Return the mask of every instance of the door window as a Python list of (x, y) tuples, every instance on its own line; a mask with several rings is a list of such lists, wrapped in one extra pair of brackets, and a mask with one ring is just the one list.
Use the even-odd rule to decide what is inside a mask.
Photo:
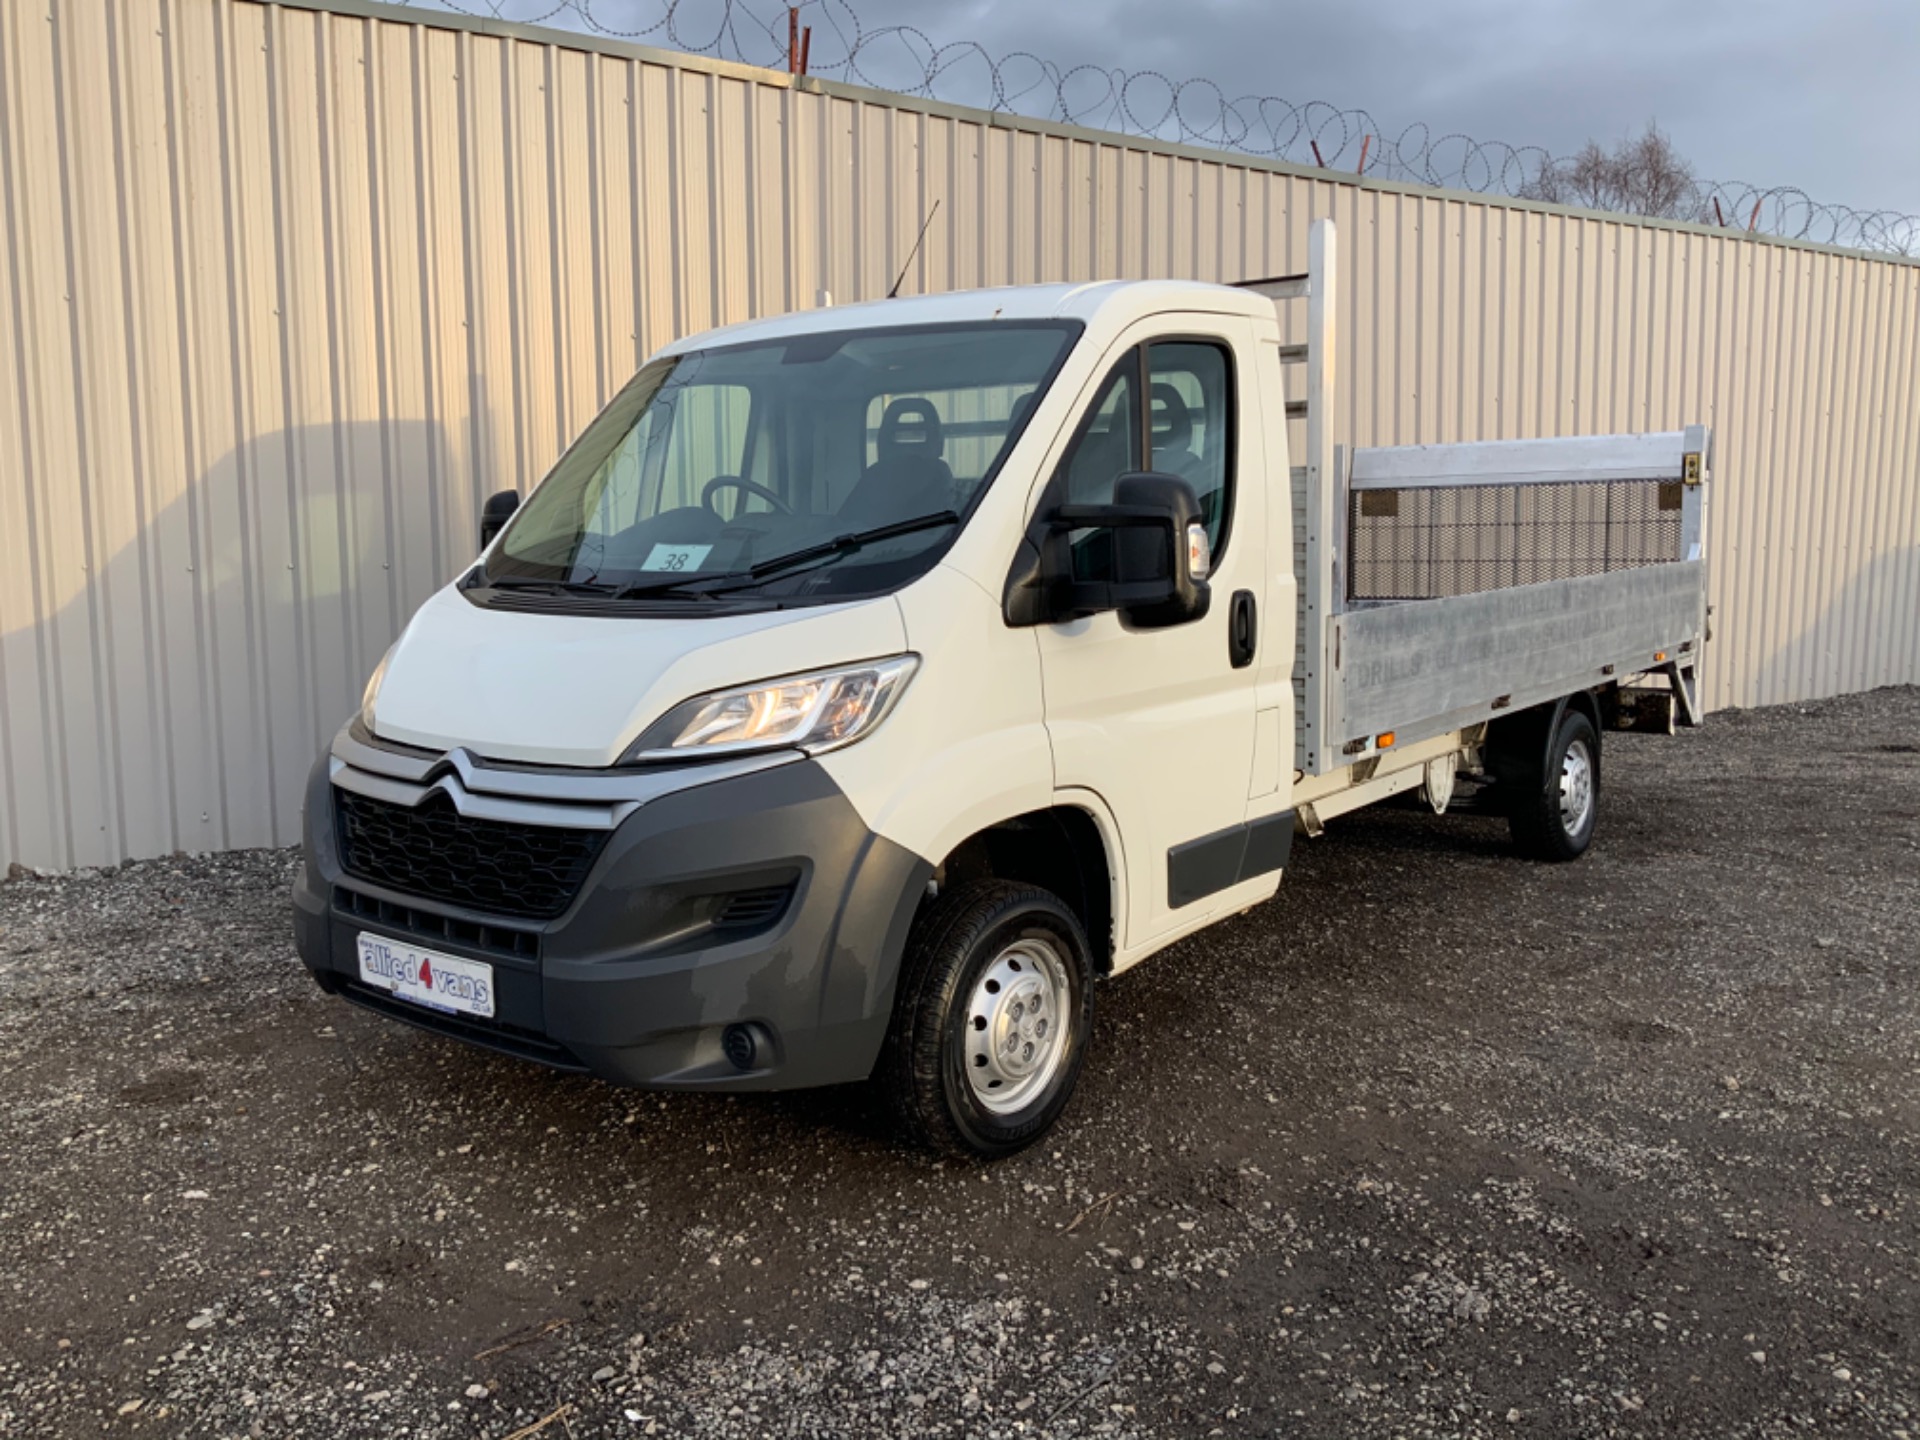
[[(1231, 365), (1224, 344), (1184, 340), (1154, 343), (1132, 350), (1112, 370), (1063, 460), (1053, 486), (1055, 504), (1111, 504), (1118, 476), (1139, 469), (1171, 474), (1190, 482), (1198, 499), (1216, 563), (1224, 549), (1231, 512), (1234, 420)], [(1110, 531), (1077, 532), (1072, 538), (1075, 576), (1083, 581), (1108, 578)], [(1144, 389), (1148, 401), (1144, 414), (1139, 400)]]
[(1223, 553), (1231, 505), (1232, 392), (1230, 363), (1224, 347), (1212, 343), (1183, 341), (1155, 343), (1148, 347), (1151, 469), (1188, 480), (1197, 495), (1214, 556)]

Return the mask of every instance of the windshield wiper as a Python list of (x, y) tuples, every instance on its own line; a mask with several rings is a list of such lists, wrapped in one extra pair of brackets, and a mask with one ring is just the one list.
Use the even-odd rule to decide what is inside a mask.
[[(640, 593), (675, 591), (705, 597), (751, 588), (766, 579), (806, 565), (829, 562), (872, 543), (960, 522), (960, 516), (950, 509), (846, 534), (756, 563), (744, 571), (707, 577), (688, 577), (655, 587), (648, 587)], [(630, 589), (622, 594), (636, 593)]]
[(958, 523), (961, 517), (953, 510), (943, 510), (851, 533), (759, 562), (744, 571), (732, 571), (709, 575), (679, 574), (657, 581), (637, 582), (616, 586), (577, 581), (498, 580), (490, 583), (499, 588), (586, 594), (617, 600), (672, 594), (688, 595), (700, 598), (750, 587), (771, 576), (818, 561), (827, 561), (880, 541)]
[(958, 524), (961, 516), (949, 509), (843, 535), (816, 545), (765, 560), (750, 566), (747, 574), (756, 579), (780, 572), (818, 558), (850, 552), (868, 544), (941, 526)]
[(958, 524), (961, 516), (949, 509), (845, 534), (824, 542), (770, 558), (752, 565), (740, 579), (746, 584), (817, 560), (839, 556), (859, 549), (869, 544), (934, 528)]
[(828, 561), (872, 543), (942, 526), (958, 524), (961, 516), (947, 509), (852, 533), (764, 560), (743, 571), (706, 575), (681, 575), (661, 582), (629, 584), (614, 592), (614, 598), (622, 599), (665, 594), (683, 594), (702, 598), (752, 587), (768, 577), (812, 563)]

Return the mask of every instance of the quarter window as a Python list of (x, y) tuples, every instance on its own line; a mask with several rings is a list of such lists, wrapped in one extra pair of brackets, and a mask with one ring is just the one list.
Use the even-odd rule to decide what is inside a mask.
[(1118, 365), (1110, 375), (1062, 465), (1061, 502), (1075, 504), (1111, 504), (1118, 476), (1141, 468), (1142, 442), (1138, 396), (1138, 359), (1136, 351)]

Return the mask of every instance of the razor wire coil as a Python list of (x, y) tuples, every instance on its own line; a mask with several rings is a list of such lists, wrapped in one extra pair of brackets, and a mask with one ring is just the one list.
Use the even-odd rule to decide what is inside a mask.
[[(1059, 64), (1024, 50), (996, 55), (974, 40), (940, 42), (910, 24), (865, 28), (849, 0), (801, 0), (801, 22), (816, 30), (808, 59), (809, 74), (908, 96), (1348, 173), (1361, 169), (1372, 178), (1527, 199), (1558, 158), (1542, 147), (1479, 139), (1454, 131), (1437, 134), (1420, 121), (1391, 132), (1366, 109), (1266, 95), (1232, 95), (1207, 78), (1176, 79), (1160, 71)], [(787, 68), (787, 7), (748, 0), (399, 0), (404, 4), (512, 23), (559, 26), (765, 68)], [(1920, 216), (1817, 201), (1798, 187), (1696, 179), (1666, 217), (1869, 251), (1920, 256)]]

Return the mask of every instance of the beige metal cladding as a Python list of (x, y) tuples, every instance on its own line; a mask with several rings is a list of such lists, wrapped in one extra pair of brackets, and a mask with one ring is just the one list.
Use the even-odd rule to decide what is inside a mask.
[(1304, 270), (1309, 221), (1337, 218), (1345, 276), (1337, 437), (1360, 445), (1713, 426), (1716, 438), (1709, 701), (1720, 706), (1810, 697), (1920, 677), (1920, 486), (1916, 482), (1918, 265), (1830, 250), (1385, 185), (941, 106), (582, 38), (351, 4), (330, 12), (233, 0), (25, 0), (0, 8), (0, 864), (68, 865), (295, 839), (305, 773), (407, 615), (474, 553), (478, 503), (493, 489), (528, 486), (648, 352), (677, 334), (798, 306), (883, 295), (935, 200), (942, 201), (903, 291), (1108, 276), (1242, 277)]

